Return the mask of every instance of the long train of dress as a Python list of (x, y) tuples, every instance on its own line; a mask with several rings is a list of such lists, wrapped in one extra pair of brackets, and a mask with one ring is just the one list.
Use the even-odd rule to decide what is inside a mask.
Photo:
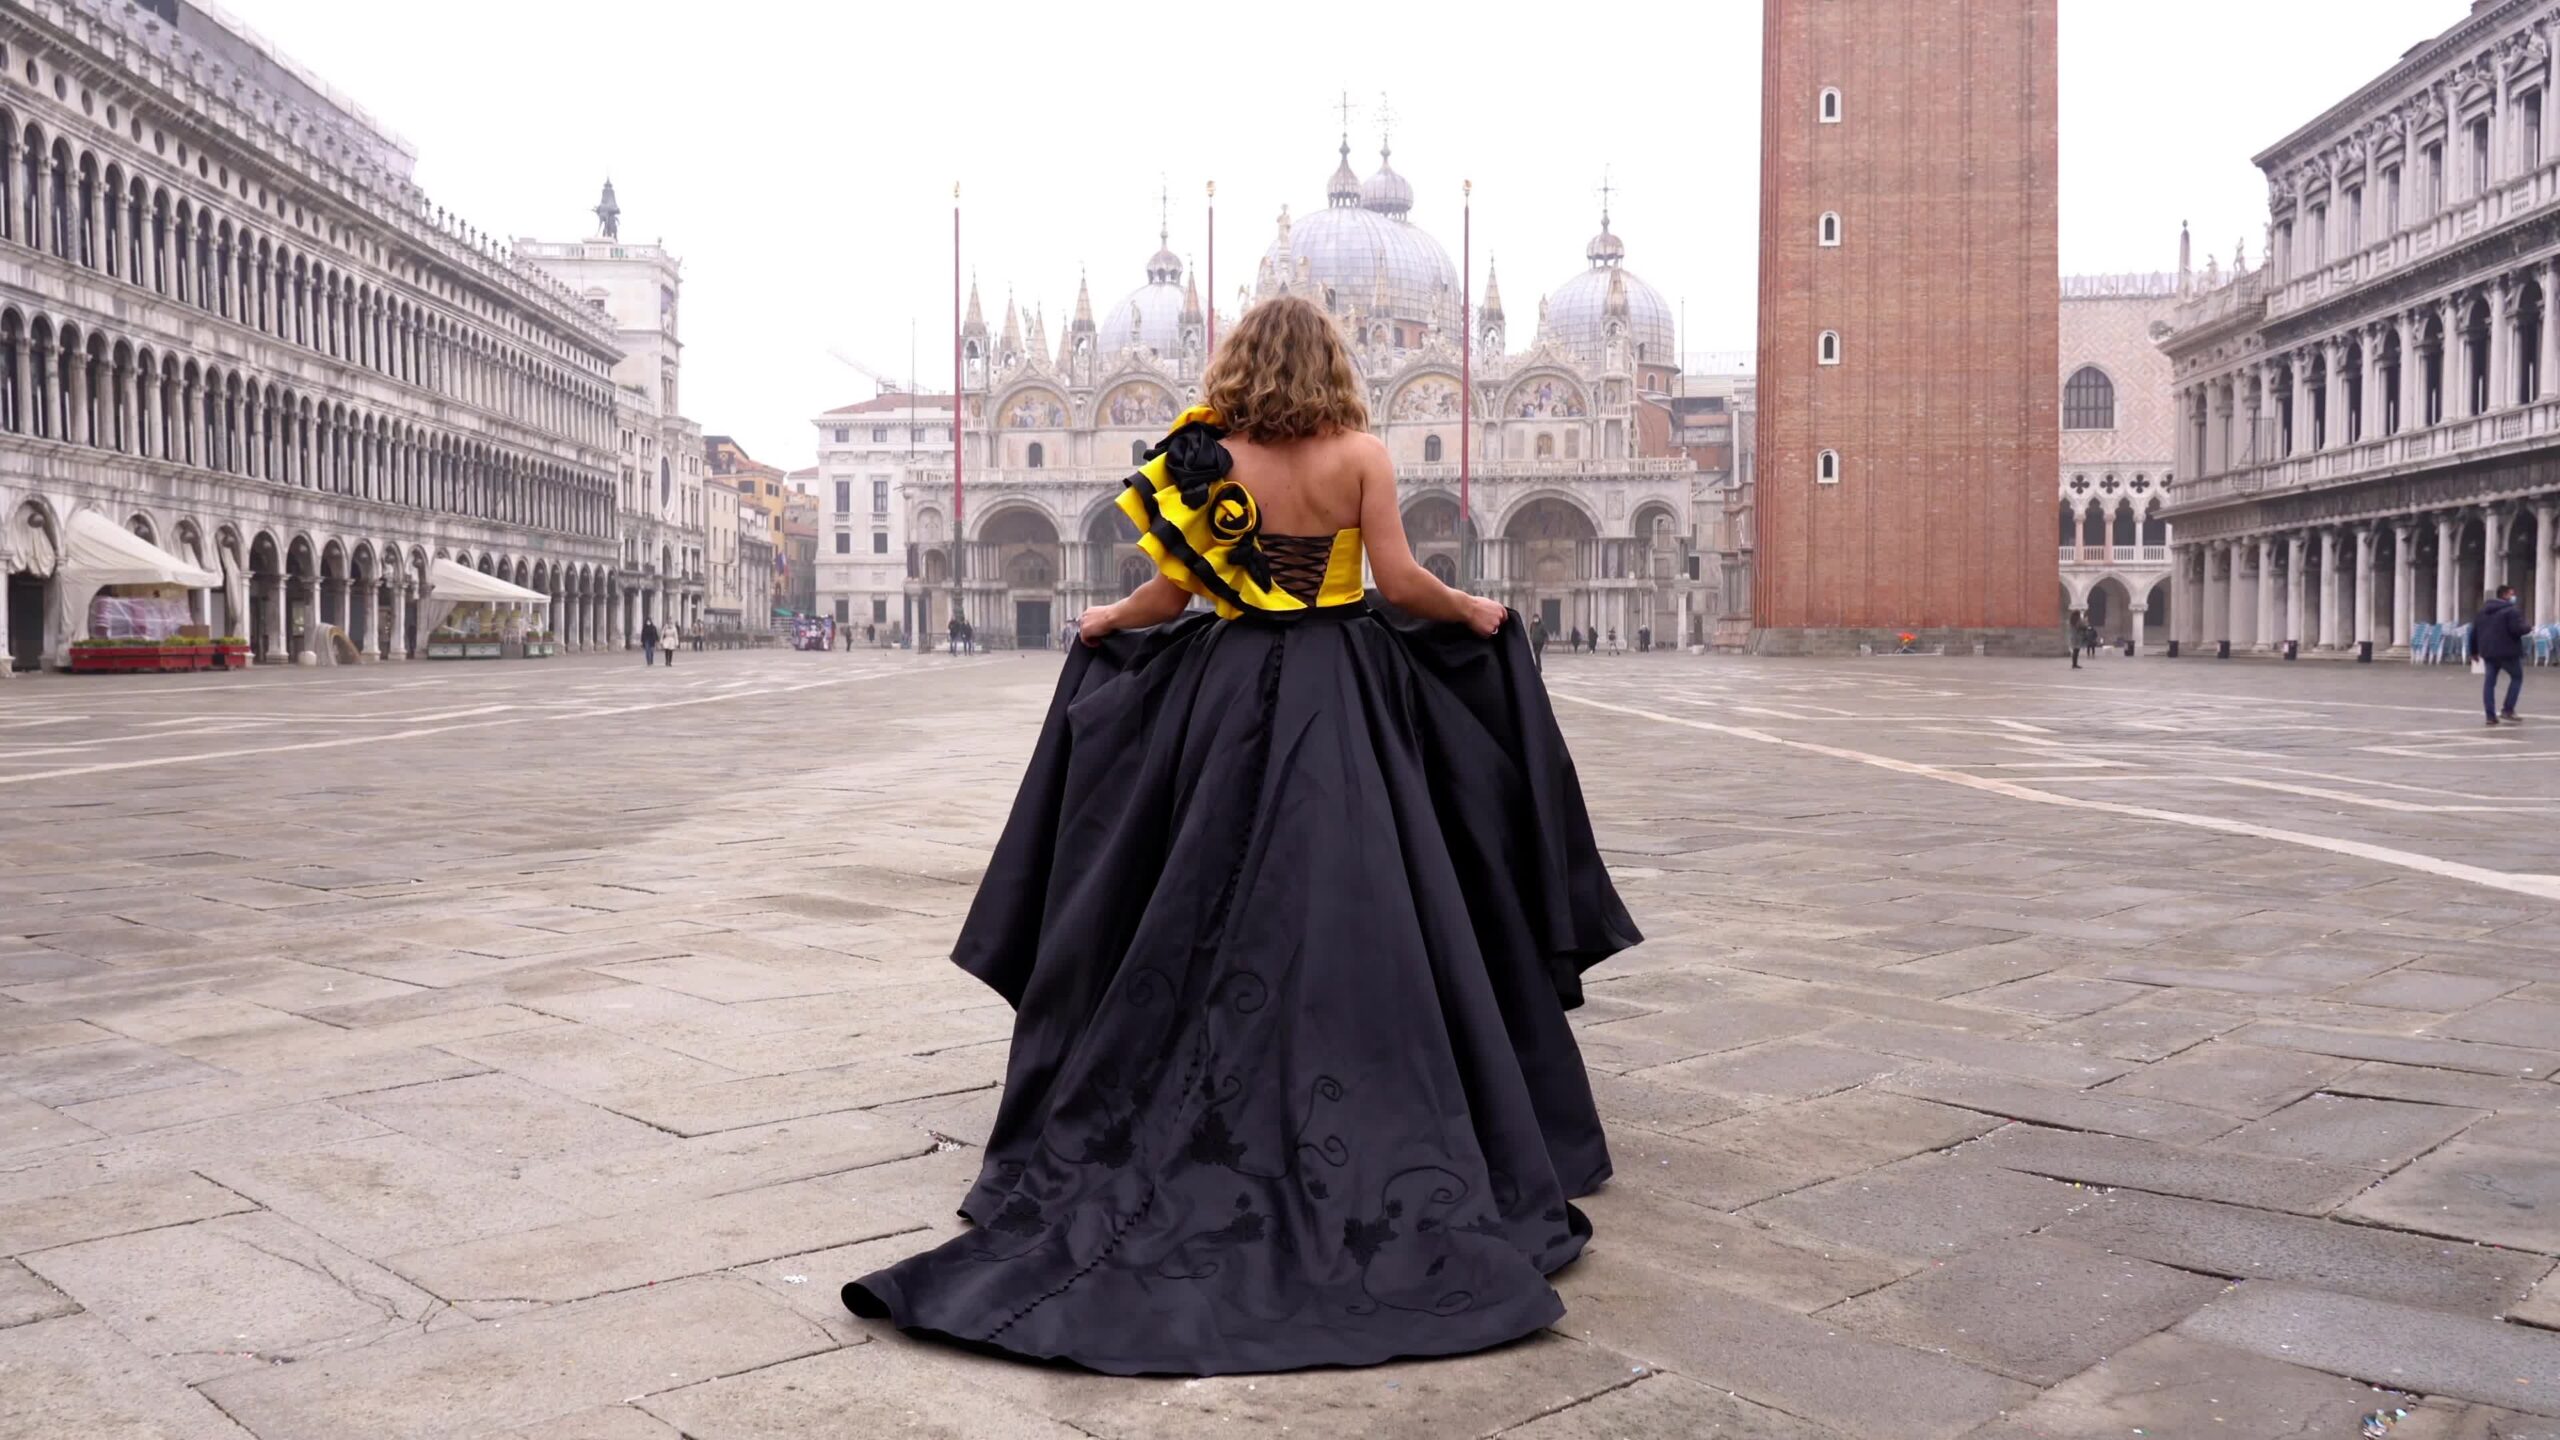
[(1475, 1350), (1531, 1334), (1563, 1313), (1545, 1276), (1579, 1255), (1590, 1227), (1570, 1201), (1604, 1183), (1611, 1164), (1565, 1009), (1580, 1002), (1580, 972), (1639, 938), (1601, 863), (1572, 765), (1516, 617), (1493, 641), (1361, 606), (1279, 622), (1194, 615), (1071, 653), (1014, 809), (954, 955), (1018, 1010), (1006, 1084), (981, 1176), (960, 1207), (972, 1231), (844, 1287), (852, 1310), (962, 1344), (1126, 1374), (1263, 1371)]

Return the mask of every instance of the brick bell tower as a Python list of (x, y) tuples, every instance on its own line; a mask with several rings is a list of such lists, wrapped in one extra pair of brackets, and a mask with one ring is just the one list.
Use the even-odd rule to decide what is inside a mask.
[(2061, 654), (2064, 638), (2051, 498), (2059, 466), (2056, 0), (1766, 0), (1759, 319), (1759, 460), (1753, 649), (1762, 654), (1851, 653), (1862, 641), (1889, 648), (1903, 631), (1963, 653)]

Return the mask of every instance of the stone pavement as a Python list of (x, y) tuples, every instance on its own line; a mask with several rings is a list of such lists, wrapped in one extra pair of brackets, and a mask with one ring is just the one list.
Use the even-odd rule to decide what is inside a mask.
[(1554, 1333), (1494, 1354), (1365, 1370), (1189, 1382), (1120, 1380), (999, 1363), (916, 1344), (841, 1313), (837, 1284), (948, 1231), (1000, 1078), (1008, 1012), (942, 960), (1004, 810), (1055, 669), (1047, 657), (687, 655), (680, 674), (610, 660), (10, 683), (0, 704), (0, 1438), (758, 1440), (768, 1437), (1492, 1436), (1526, 1440), (2352, 1436), (2380, 1409), (2395, 1440), (2549, 1440), (2560, 1427), (2560, 1223), (2560, 727), (2482, 731), (2468, 676), (2395, 667), (1889, 659), (1831, 664), (1554, 655), (1550, 674), (1607, 850), (1650, 942), (1598, 971), (1578, 1023), (1619, 1164)]

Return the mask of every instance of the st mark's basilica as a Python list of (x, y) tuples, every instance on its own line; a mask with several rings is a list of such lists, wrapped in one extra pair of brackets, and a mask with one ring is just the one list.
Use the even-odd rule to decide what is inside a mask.
[[(1497, 277), (1490, 273), (1473, 319), (1471, 525), (1461, 511), (1462, 288), (1447, 248), (1408, 218), (1415, 193), (1382, 145), (1378, 169), (1364, 180), (1353, 170), (1346, 136), (1322, 206), (1294, 218), (1284, 209), (1242, 301), (1298, 293), (1338, 317), (1367, 388), (1372, 420), (1396, 460), (1414, 552), (1445, 581), (1466, 581), (1562, 634), (1568, 627), (1615, 634), (1631, 649), (1641, 628), (1662, 646), (1705, 637), (1693, 564), (1695, 463), (1675, 447), (1670, 398), (1680, 378), (1671, 307), (1630, 269), (1604, 210), (1579, 269), (1539, 300), (1524, 345), (1516, 348)], [(952, 476), (944, 460), (899, 474), (897, 521), (907, 557), (903, 596), (841, 596), (851, 615), (900, 613), (910, 631), (941, 632), (957, 600), (982, 642), (1041, 645), (1086, 606), (1118, 599), (1152, 573), (1112, 501), (1135, 464), (1197, 393), (1211, 338), (1198, 284), (1161, 236), (1139, 287), (1100, 307), (1084, 285), (1053, 349), (1037, 315), (1027, 323), (1011, 301), (992, 332), (973, 284), (961, 336), (965, 553), (951, 553)]]

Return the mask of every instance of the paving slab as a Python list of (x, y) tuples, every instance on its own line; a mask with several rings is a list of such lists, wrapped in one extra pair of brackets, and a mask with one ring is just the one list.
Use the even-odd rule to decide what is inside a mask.
[(15, 1440), (49, 1440), (96, 1437), (102, 1440), (251, 1440), (251, 1436), (213, 1404), (163, 1373), (94, 1316), (75, 1314), (0, 1330), (0, 1435)]
[(2286, 1106), (2354, 1068), (2355, 1060), (2258, 1047), (2226, 1039), (2213, 1039), (2103, 1085), (2099, 1093), (2162, 1100), (2239, 1115), (2258, 1116)]
[[(2173, 1333), (2149, 1336), (2112, 1354), (2050, 1390), (2023, 1409), (1984, 1428), (1968, 1440), (2092, 1440), (2096, 1437), (2321, 1437), (2357, 1437), (2364, 1418), (2379, 1408), (2408, 1408), (2420, 1402), (2377, 1394), (2370, 1386)], [(2393, 1428), (2391, 1440), (2444, 1440), (2454, 1423), (2450, 1413), (2417, 1414)]]
[(2353, 983), (2333, 992), (2334, 997), (2359, 1004), (2385, 1006), (2449, 1015), (2465, 1011), (2523, 987), (2521, 979), (2462, 975), (2429, 968), (2409, 967)]
[(2004, 1077), (1946, 1067), (1926, 1066), (1896, 1073), (1881, 1081), (1883, 1087), (1896, 1093), (2011, 1120), (2155, 1140), (2199, 1142), (2238, 1128), (2240, 1117), (2171, 1102), (2036, 1085)]
[(618, 1213), (679, 1199), (701, 1198), (862, 1168), (932, 1153), (938, 1143), (926, 1128), (879, 1111), (849, 1111), (525, 1166), (521, 1172), (526, 1180), (592, 1214)]
[[(838, 1068), (686, 1086), (656, 1085), (619, 1094), (606, 1102), (615, 1111), (680, 1135), (696, 1136), (802, 1117), (976, 1089), (988, 1083), (984, 1065), (946, 1057), (923, 1059), (897, 1057)], [(1001, 1055), (994, 1068), (1001, 1073)]]
[(2179, 1268), (2234, 1279), (2273, 1279), (2410, 1305), (2480, 1316), (2502, 1315), (2553, 1266), (2550, 1257), (2373, 1227), (2117, 1188), (2052, 1224), (2048, 1233)]
[(542, 1311), (515, 1319), (393, 1340), (297, 1366), (260, 1368), (210, 1381), (203, 1392), (262, 1440), (432, 1440), (528, 1425), (722, 1376), (768, 1367), (835, 1347), (824, 1332), (735, 1277), (703, 1277)]
[(2429, 1028), (2428, 1033), (2453, 1039), (2526, 1048), (2560, 1046), (2560, 1003), (2516, 998), (2496, 999)]
[(905, 1212), (867, 1198), (855, 1172), (699, 1200), (681, 1201), (600, 1219), (581, 1220), (392, 1254), (386, 1265), (447, 1301), (474, 1307), (526, 1302), (557, 1303), (739, 1266), (810, 1248), (869, 1239), (912, 1228)]
[(2536, 1155), (2458, 1140), (2422, 1158), (2354, 1200), (2343, 1212), (2354, 1217), (2413, 1230), (2560, 1255), (2560, 1154)]
[(2004, 1123), (1992, 1116), (1899, 1095), (1864, 1088), (1762, 1110), (1687, 1131), (1689, 1137), (1702, 1143), (1724, 1147), (1795, 1172), (1828, 1178), (1959, 1144)]
[(431, 1145), (490, 1164), (513, 1166), (603, 1155), (673, 1143), (665, 1131), (506, 1074), (484, 1073), (465, 1077), (367, 1093), (342, 1099), (341, 1107)]
[(1839, 1432), (1665, 1372), (1650, 1372), (1629, 1384), (1499, 1433), (1502, 1440), (1646, 1440), (1677, 1435), (1685, 1440), (1848, 1440)]
[(2316, 1092), (2210, 1143), (2205, 1147), (2304, 1160), (2330, 1165), (2383, 1170), (2394, 1169), (2436, 1147), (2482, 1119), (2483, 1111)]
[(439, 1299), (272, 1214), (245, 1214), (49, 1249), (24, 1257), (25, 1265), (189, 1384), (239, 1370), (294, 1364), (382, 1339), (461, 1322)]
[(129, 1135), (283, 1108), (315, 1100), (327, 1100), (481, 1073), (485, 1066), (432, 1049), (396, 1048), (359, 1058), (209, 1080), (68, 1106), (65, 1113), (108, 1134)]
[(1620, 1351), (1647, 1366), (1666, 1368), (1713, 1388), (1856, 1436), (1886, 1435), (1913, 1440), (1953, 1440), (2034, 1396), (2032, 1388), (1945, 1357), (1859, 1336), (1820, 1320), (1700, 1287), (1667, 1271), (1593, 1256), (1568, 1271), (1568, 1315), (1555, 1327), (1563, 1333)]
[(1814, 1037), (1830, 1044), (1916, 1059), (1938, 1061), (1965, 1069), (2005, 1075), (2040, 1084), (2076, 1089), (2094, 1086), (2125, 1074), (2133, 1066), (2081, 1045), (2057, 1045), (1967, 1033), (1939, 1027), (1863, 1019), (1833, 1026)]
[(1890, 1074), (1907, 1062), (1898, 1058), (1829, 1045), (1783, 1040), (1640, 1070), (1637, 1077), (1696, 1089), (1750, 1106), (1801, 1100), (1846, 1089)]
[(2061, 1240), (2034, 1235), (1965, 1255), (1823, 1310), (1817, 1317), (1872, 1336), (1939, 1352), (2041, 1387), (2056, 1384), (2125, 1345), (2172, 1325), (2220, 1291), (2220, 1281)]
[(0, 1329), (6, 1329), (77, 1312), (82, 1308), (79, 1303), (15, 1260), (0, 1261)]
[(2374, 1060), (2487, 1075), (2543, 1080), (2560, 1068), (2560, 1053), (2458, 1040), (2388, 1035), (2297, 1025), (2252, 1025), (2234, 1033), (2236, 1039), (2256, 1044), (2364, 1060)]
[(1086, 1434), (984, 1391), (936, 1384), (924, 1366), (903, 1364), (886, 1344), (852, 1346), (652, 1396), (638, 1403), (645, 1412), (672, 1425), (687, 1440), (821, 1440), (826, 1437), (915, 1436), (943, 1440), (999, 1435), (1035, 1440), (1071, 1440)]
[[(2124, 1004), (2038, 1030), (2035, 1037), (2048, 1043), (2081, 1044), (2118, 1059), (2142, 1062), (2159, 1061), (2216, 1036), (2239, 1028), (2255, 1018), (2222, 997), (2182, 992), (2176, 1004), (2152, 1000)], [(2147, 994), (2158, 995), (2160, 991), (2146, 987)]]
[(524, 1426), (489, 1433), (474, 1440), (686, 1440), (681, 1431), (629, 1404), (598, 1407)]
[(1653, 1190), (1692, 1204), (1729, 1211), (1819, 1182), (1825, 1175), (1824, 1166), (1768, 1161), (1718, 1145), (1636, 1129), (1611, 1135), (1611, 1158), (1615, 1169), (1612, 1185)]
[(2526, 1327), (2265, 1281), (2249, 1281), (2213, 1301), (2175, 1328), (2183, 1336), (2350, 1378), (2433, 1396), (2476, 1401), (2541, 1416), (2560, 1414), (2560, 1336)]
[(1639, 1262), (1692, 1277), (1699, 1283), (1799, 1312), (1812, 1312), (1894, 1281), (1911, 1272), (1920, 1263), (1870, 1253), (1835, 1240), (1790, 1230), (1768, 1221), (1730, 1216), (1663, 1195), (1614, 1185), (1579, 1202), (1596, 1229), (1588, 1253), (1624, 1255)]
[(2046, 1227), (2093, 1197), (2069, 1185), (1958, 1156), (1923, 1156), (1767, 1201), (1744, 1212), (1747, 1216), (1889, 1256), (1932, 1260)]
[(2296, 1160), (2180, 1147), (2122, 1137), (2020, 1125), (2001, 1130), (1967, 1148), (1967, 1157), (2023, 1172), (2087, 1184), (2124, 1187), (2305, 1214), (2324, 1214), (2363, 1190), (2374, 1181), (2376, 1172)]
[(369, 1258), (580, 1219), (582, 1212), (513, 1174), (397, 1134), (304, 1152), (205, 1167), (205, 1176)]

